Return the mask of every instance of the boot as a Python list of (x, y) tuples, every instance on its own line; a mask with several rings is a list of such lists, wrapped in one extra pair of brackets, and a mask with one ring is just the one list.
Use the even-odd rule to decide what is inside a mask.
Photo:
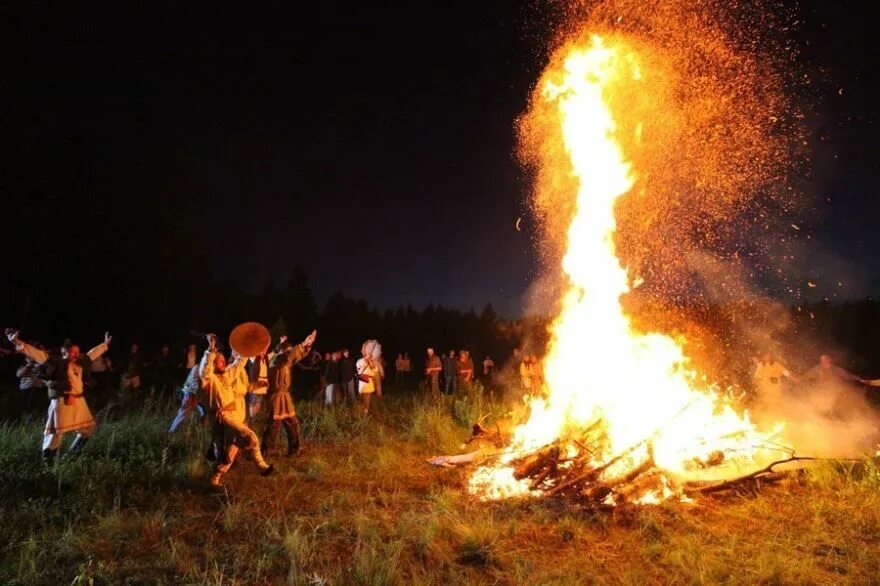
[(270, 464), (267, 467), (260, 470), (260, 475), (264, 477), (271, 475), (274, 471), (274, 465)]
[(69, 448), (69, 452), (75, 452), (81, 450), (82, 448), (87, 442), (90, 439), (81, 435), (77, 435), (71, 444)]
[(287, 456), (295, 456), (300, 450), (300, 424), (297, 417), (294, 417), (290, 425), (285, 427), (288, 439), (288, 447)]
[(50, 466), (56, 461), (59, 450), (47, 448), (42, 450), (42, 458), (45, 463)]

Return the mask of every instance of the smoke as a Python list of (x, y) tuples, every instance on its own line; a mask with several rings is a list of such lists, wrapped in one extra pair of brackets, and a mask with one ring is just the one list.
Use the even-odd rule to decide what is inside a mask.
[(880, 414), (867, 399), (864, 391), (856, 386), (827, 384), (810, 387), (794, 386), (783, 397), (783, 402), (773, 408), (759, 409), (752, 415), (760, 422), (783, 421), (785, 425), (780, 438), (781, 442), (794, 448), (797, 454), (821, 457), (861, 457), (875, 452), (880, 426)]

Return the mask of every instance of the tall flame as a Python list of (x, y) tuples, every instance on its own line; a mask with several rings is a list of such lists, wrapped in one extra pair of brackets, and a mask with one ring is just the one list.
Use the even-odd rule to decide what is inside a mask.
[[(629, 291), (631, 277), (618, 259), (615, 248), (615, 202), (632, 188), (636, 173), (622, 149), (608, 97), (625, 84), (639, 84), (643, 77), (637, 54), (620, 42), (610, 43), (595, 35), (587, 46), (570, 48), (559, 69), (545, 76), (539, 94), (544, 103), (554, 105), (565, 151), (578, 184), (576, 208), (567, 235), (567, 251), (561, 264), (570, 284), (553, 327), (545, 364), (546, 382), (544, 395), (530, 400), (530, 419), (514, 431), (509, 453), (497, 465), (479, 468), (471, 479), (471, 491), (492, 499), (529, 492), (528, 482), (514, 480), (511, 462), (516, 457), (570, 437), (591, 426), (601, 425), (604, 439), (592, 457), (597, 464), (623, 452), (628, 455), (604, 472), (609, 476), (624, 474), (649, 458), (664, 475), (663, 490), (639, 497), (645, 503), (676, 494), (672, 487), (685, 478), (723, 477), (744, 474), (772, 458), (760, 446), (769, 437), (756, 431), (746, 415), (738, 414), (722, 392), (703, 382), (691, 368), (679, 342), (664, 334), (636, 332), (621, 305), (621, 296)], [(692, 462), (705, 460), (718, 453), (725, 455), (723, 465), (695, 471)]]

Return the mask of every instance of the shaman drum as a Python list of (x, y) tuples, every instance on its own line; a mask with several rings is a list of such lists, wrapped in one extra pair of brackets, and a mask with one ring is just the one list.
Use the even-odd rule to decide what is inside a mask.
[(268, 349), (271, 342), (271, 338), (269, 330), (261, 324), (256, 322), (245, 322), (235, 327), (230, 334), (229, 341), (230, 346), (238, 355), (249, 358), (264, 354)]

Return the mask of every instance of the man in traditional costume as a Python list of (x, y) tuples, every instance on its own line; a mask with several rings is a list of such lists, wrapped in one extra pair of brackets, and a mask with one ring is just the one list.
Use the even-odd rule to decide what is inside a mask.
[[(274, 467), (263, 459), (257, 434), (246, 425), (246, 412), (245, 397), (250, 383), (246, 372), (247, 358), (234, 354), (232, 363), (227, 365), (224, 355), (217, 351), (217, 340), (215, 335), (208, 334), (208, 347), (199, 366), (199, 373), (211, 415), (215, 417), (214, 450), (218, 457), (215, 471), (210, 481), (213, 486), (220, 486), (222, 477), (231, 467), (239, 452), (239, 444), (243, 444), (262, 475), (267, 476), (273, 472)], [(230, 442), (226, 435), (230, 431), (234, 436)], [(225, 448), (225, 458), (223, 452), (220, 448)]]
[(106, 352), (112, 339), (109, 333), (105, 333), (104, 342), (93, 348), (86, 355), (81, 355), (79, 346), (66, 341), (58, 355), (52, 355), (21, 340), (18, 331), (7, 329), (6, 333), (9, 341), (13, 343), (18, 351), (41, 365), (40, 378), (45, 381), (48, 388), (50, 402), (42, 447), (42, 456), (49, 462), (57, 456), (65, 433), (72, 431), (78, 433), (68, 449), (72, 453), (78, 451), (94, 433), (96, 425), (84, 396), (83, 373), (87, 373), (92, 361)]
[(269, 387), (269, 362), (273, 354), (271, 353), (265, 353), (249, 359), (250, 364), (248, 368), (249, 384), (249, 388), (247, 396), (248, 418), (252, 422), (260, 411)]
[(270, 362), (269, 385), (269, 420), (263, 435), (262, 444), (265, 451), (269, 453), (273, 448), (281, 427), (284, 427), (288, 441), (288, 456), (295, 455), (300, 449), (300, 426), (291, 392), (293, 366), (310, 355), (317, 334), (314, 330), (300, 345), (293, 345), (283, 336)]
[(201, 389), (201, 379), (199, 375), (199, 364), (196, 364), (190, 368), (185, 381), (180, 391), (182, 395), (181, 404), (177, 414), (172, 422), (168, 431), (171, 433), (175, 432), (179, 427), (197, 411), (201, 419), (206, 415), (206, 409), (198, 400)]
[(469, 352), (465, 350), (461, 350), (459, 354), (459, 359), (456, 365), (457, 385), (459, 389), (466, 390), (470, 390), (471, 384), (473, 378), (474, 366), (473, 362), (469, 355)]

